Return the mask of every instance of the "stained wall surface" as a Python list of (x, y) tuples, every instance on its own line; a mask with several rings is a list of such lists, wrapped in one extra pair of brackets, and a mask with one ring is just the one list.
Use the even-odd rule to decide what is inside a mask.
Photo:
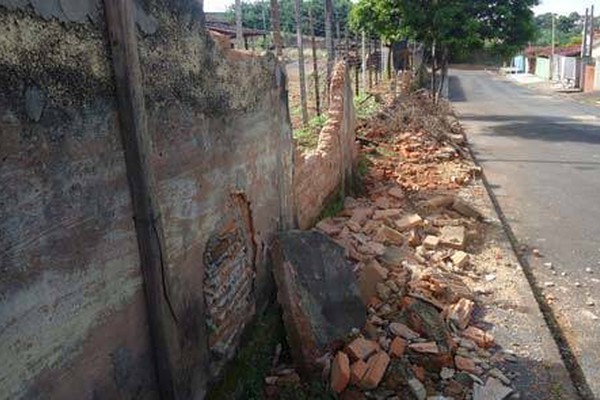
[[(0, 398), (67, 399), (158, 398), (158, 388), (136, 229), (123, 145), (110, 47), (101, 0), (0, 0), (0, 249)], [(285, 75), (274, 56), (258, 57), (222, 47), (205, 32), (201, 0), (141, 0), (135, 2), (135, 19), (149, 140), (148, 173), (158, 209), (158, 228), (163, 251), (162, 294), (170, 306), (169, 349), (178, 398), (202, 398), (209, 383), (218, 376), (239, 345), (241, 334), (274, 293), (267, 250), (276, 231), (309, 224), (325, 203), (325, 197), (302, 204), (294, 187), (302, 184), (303, 190), (331, 192), (349, 176), (352, 167), (353, 123), (352, 95), (344, 68), (337, 68), (332, 89), (330, 120), (319, 144), (320, 154), (335, 154), (335, 158), (321, 157), (319, 169), (305, 169), (303, 159), (295, 160), (287, 103)], [(313, 187), (302, 177), (309, 172), (327, 176), (327, 182)]]

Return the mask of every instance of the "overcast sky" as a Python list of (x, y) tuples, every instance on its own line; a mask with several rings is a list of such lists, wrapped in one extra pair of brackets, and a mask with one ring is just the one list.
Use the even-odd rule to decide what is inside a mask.
[[(534, 9), (536, 13), (554, 12), (564, 14), (568, 14), (571, 12), (576, 11), (582, 14), (585, 12), (585, 8), (594, 4), (594, 0), (541, 0), (541, 4)], [(233, 4), (235, 0), (204, 0), (204, 7), (205, 11), (212, 12), (225, 11), (229, 5)], [(600, 13), (600, 6), (597, 11)]]

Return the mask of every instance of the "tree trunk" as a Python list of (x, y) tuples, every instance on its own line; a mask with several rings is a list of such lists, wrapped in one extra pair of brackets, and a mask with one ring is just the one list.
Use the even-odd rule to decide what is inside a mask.
[(435, 102), (436, 99), (435, 99), (437, 91), (437, 81), (436, 77), (437, 73), (437, 65), (436, 58), (437, 60), (436, 49), (436, 44), (435, 39), (432, 44), (431, 55), (431, 87), (430, 89)]
[(388, 80), (390, 80), (391, 82), (392, 76), (392, 64), (393, 48), (392, 44), (390, 44), (388, 53), (387, 62), (387, 70)]
[(333, 33), (332, 29), (333, 25), (333, 4), (332, 0), (325, 0), (325, 37), (327, 53), (327, 87), (329, 88), (331, 81), (332, 72), (335, 58), (334, 50), (333, 37)]
[(361, 63), (362, 71), (362, 84), (363, 92), (366, 91), (367, 85), (367, 61), (366, 40), (366, 34), (364, 30), (363, 30), (361, 36), (362, 34), (361, 47), (361, 57), (362, 65)]
[(303, 49), (302, 22), (302, 0), (294, 0), (295, 8), (296, 26), (297, 36), (298, 58), (298, 62), (300, 85), (301, 108), (303, 125), (306, 126), (308, 123), (307, 96), (306, 88), (305, 69), (305, 63)]
[(319, 79), (318, 66), (317, 53), (316, 46), (315, 33), (313, 17), (312, 13), (312, 9), (313, 8), (309, 7), (309, 20), (311, 35), (311, 42), (313, 62), (313, 70), (315, 91), (315, 95), (316, 109), (317, 115), (321, 116), (320, 105)]
[(241, 0), (236, 0), (235, 4), (236, 16), (236, 47), (239, 49), (245, 49), (245, 44), (243, 36), (242, 10)]
[(278, 0), (271, 0), (271, 11), (273, 30), (273, 38), (277, 56), (280, 57), (282, 56), (283, 43), (281, 34), (279, 12), (279, 7)]
[(444, 88), (444, 86), (447, 80), (448, 70), (448, 49), (444, 46), (442, 53), (441, 68), (441, 75), (438, 92), (437, 96), (438, 100), (442, 97)]

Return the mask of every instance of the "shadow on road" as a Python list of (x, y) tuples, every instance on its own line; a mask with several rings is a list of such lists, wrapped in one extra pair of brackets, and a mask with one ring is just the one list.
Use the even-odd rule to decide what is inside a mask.
[(463, 102), (467, 101), (460, 79), (456, 76), (448, 76), (449, 96), (449, 100), (452, 102)]
[(461, 115), (461, 121), (467, 124), (471, 123), (482, 129), (482, 134), (492, 136), (517, 137), (530, 140), (537, 140), (555, 142), (570, 142), (579, 143), (600, 144), (600, 125), (596, 123), (596, 119), (590, 119), (589, 123), (585, 123), (575, 118), (569, 118), (549, 116), (545, 117), (535, 116), (509, 115), (467, 115)]

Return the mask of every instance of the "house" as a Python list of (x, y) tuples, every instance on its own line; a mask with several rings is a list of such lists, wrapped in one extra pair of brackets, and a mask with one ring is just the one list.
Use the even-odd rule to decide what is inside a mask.
[(554, 47), (554, 60), (551, 62), (553, 51), (551, 46), (539, 47), (529, 47), (524, 52), (525, 57), (527, 57), (530, 72), (544, 79), (557, 81), (571, 87), (577, 87), (581, 73), (581, 45), (571, 45), (567, 46)]
[[(236, 25), (230, 21), (226, 13), (205, 13), (205, 25), (209, 33), (215, 33), (226, 36), (230, 38), (230, 44), (233, 49), (237, 34)], [(249, 46), (249, 39), (253, 41), (258, 37), (266, 38), (266, 36), (270, 34), (270, 32), (262, 30), (243, 28), (242, 34), (243, 34), (245, 49), (248, 50)]]

